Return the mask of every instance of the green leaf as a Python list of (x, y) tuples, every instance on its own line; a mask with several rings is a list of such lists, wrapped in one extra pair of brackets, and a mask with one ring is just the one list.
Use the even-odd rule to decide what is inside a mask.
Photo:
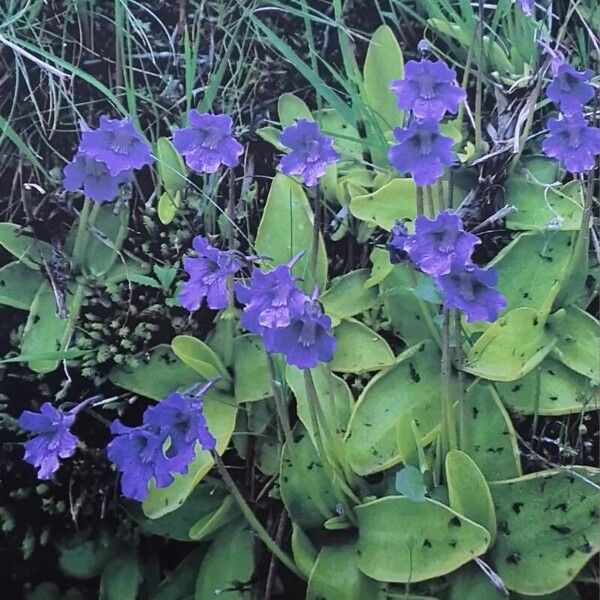
[[(490, 62), (494, 70), (499, 70), (502, 75), (515, 73), (516, 70), (503, 49), (501, 45), (492, 39), (487, 35), (483, 35), (483, 50), (485, 59)], [(467, 49), (473, 44), (474, 37), (472, 31), (449, 22), (445, 19), (431, 18), (426, 21), (432, 28), (444, 34), (457, 40)], [(476, 48), (474, 59), (477, 63), (480, 59), (478, 49)]]
[(389, 130), (396, 126), (401, 126), (403, 122), (403, 113), (397, 108), (395, 95), (389, 88), (392, 81), (404, 78), (404, 62), (401, 49), (390, 27), (382, 25), (374, 33), (369, 43), (364, 66), (364, 90), (366, 102), (378, 117), (383, 130)]
[(558, 337), (558, 341), (553, 351), (553, 355), (557, 357), (561, 362), (573, 370), (591, 379), (596, 383), (600, 383), (600, 363), (598, 350), (600, 346), (600, 323), (593, 316), (579, 308), (572, 306), (567, 308), (563, 319), (556, 323), (551, 322), (551, 331)]
[(495, 381), (513, 381), (524, 376), (540, 363), (556, 344), (556, 337), (546, 329), (544, 319), (539, 312), (531, 308), (519, 308), (512, 310), (496, 321), (483, 333), (468, 352), (464, 370), (476, 376)]
[(226, 381), (232, 379), (221, 360), (213, 350), (205, 343), (198, 339), (188, 335), (180, 335), (172, 339), (171, 346), (174, 353), (181, 361), (201, 375), (205, 379), (211, 379), (217, 377), (225, 379)]
[(520, 476), (522, 474), (520, 460), (520, 454), (513, 425), (493, 385), (480, 381), (473, 384), (468, 390), (464, 400), (465, 408), (465, 438), (461, 448), (476, 464), (488, 482)]
[(189, 600), (194, 597), (195, 583), (199, 569), (205, 554), (205, 546), (200, 546), (188, 554), (177, 566), (160, 584), (154, 593), (150, 596), (149, 600)]
[(234, 338), (233, 353), (234, 389), (237, 402), (253, 402), (272, 396), (272, 387), (266, 354), (260, 336), (247, 334)]
[(451, 450), (446, 456), (445, 468), (450, 507), (455, 511), (484, 527), (490, 534), (492, 543), (496, 535), (496, 522), (494, 506), (489, 488), (484, 476), (477, 465), (469, 455), (459, 450)]
[(372, 251), (370, 256), (370, 260), (372, 264), (371, 274), (369, 278), (365, 283), (365, 287), (373, 287), (379, 284), (392, 272), (393, 266), (390, 261), (388, 251), (382, 248), (375, 247)]
[(333, 279), (330, 286), (327, 290), (320, 298), (320, 300), (326, 313), (339, 321), (344, 318), (351, 317), (357, 314), (364, 312), (373, 306), (377, 301), (378, 297), (377, 290), (373, 287), (365, 287), (365, 283), (369, 277), (369, 269), (359, 269)]
[(82, 580), (91, 579), (100, 575), (106, 564), (114, 555), (116, 548), (115, 540), (103, 534), (100, 538), (77, 542), (75, 537), (75, 541), (69, 547), (61, 549), (59, 553), (58, 563), (61, 571), (67, 576)]
[(408, 459), (414, 453), (414, 438), (410, 420), (416, 420), (424, 436), (431, 435), (440, 422), (441, 390), (439, 368), (439, 353), (434, 343), (427, 341), (412, 347), (398, 357), (396, 364), (373, 377), (362, 393), (353, 411), (345, 441), (348, 459), (354, 470), (361, 476), (385, 470)]
[(350, 212), (356, 218), (378, 226), (389, 232), (397, 219), (405, 219), (411, 223), (416, 217), (416, 186), (412, 178), (395, 178), (372, 193), (352, 197), (350, 204)]
[[(553, 231), (543, 233), (531, 232), (520, 235), (497, 255), (498, 256), (489, 264), (497, 269), (499, 278), (497, 288), (506, 298), (508, 312), (514, 308), (527, 307), (539, 310), (548, 300), (554, 285), (563, 282), (574, 242), (574, 234), (567, 232)], [(558, 287), (554, 292), (558, 293)]]
[(0, 268), (0, 304), (23, 310), (29, 310), (40, 287), (44, 281), (42, 274), (38, 271), (33, 271), (22, 262), (14, 261)]
[(159, 401), (171, 392), (188, 388), (192, 385), (198, 383), (201, 379), (197, 373), (178, 359), (168, 345), (162, 344), (149, 350), (147, 357), (135, 368), (128, 366), (116, 366), (109, 372), (109, 378), (112, 383), (134, 393)]
[(310, 110), (304, 101), (292, 93), (284, 93), (279, 98), (277, 106), (279, 120), (282, 126), (292, 125), (298, 119), (305, 119), (311, 121), (315, 121)]
[(428, 306), (420, 302), (415, 292), (420, 283), (427, 277), (420, 273), (416, 273), (413, 278), (410, 265), (402, 263), (393, 265), (389, 273), (380, 284), (380, 294), (383, 301), (386, 316), (395, 334), (402, 339), (407, 346), (412, 346), (424, 340), (431, 339), (432, 333), (427, 324), (424, 311), (430, 310)]
[(92, 223), (90, 221), (90, 228), (83, 258), (84, 267), (94, 276), (100, 276), (108, 272), (117, 259), (126, 236), (129, 222), (129, 206), (125, 203), (121, 203), (115, 213), (116, 204), (96, 205), (92, 210), (96, 213)]
[[(196, 582), (195, 600), (208, 600), (215, 597), (221, 600), (250, 600), (250, 585), (245, 586), (250, 580), (255, 569), (254, 554), (254, 535), (245, 522), (241, 521), (228, 527), (218, 539), (214, 541), (207, 553), (201, 565)], [(247, 591), (241, 591), (245, 587)]]
[(318, 123), (322, 132), (334, 139), (334, 145), (340, 152), (344, 158), (352, 158), (358, 161), (362, 161), (363, 147), (363, 143), (360, 135), (355, 127), (344, 119), (337, 110), (330, 108), (324, 108), (314, 112), (315, 119)]
[(294, 561), (299, 568), (306, 577), (308, 579), (317, 557), (317, 551), (309, 538), (301, 528), (296, 523), (292, 522), (292, 527), (291, 548)]
[(334, 335), (336, 339), (336, 347), (331, 367), (333, 371), (352, 373), (378, 370), (394, 363), (394, 356), (386, 341), (371, 329), (362, 323), (353, 319), (343, 319), (338, 326), (334, 328)]
[[(143, 505), (144, 513), (150, 518), (157, 518), (167, 514), (179, 508), (213, 466), (213, 458), (209, 451), (203, 450), (197, 445), (195, 458), (189, 466), (186, 474), (175, 474), (173, 483), (164, 488), (156, 488), (152, 485)], [(227, 448), (234, 430), (237, 411), (237, 406), (233, 397), (225, 394), (214, 388), (210, 388), (204, 397), (203, 408), (208, 428), (217, 441), (216, 450), (220, 456)]]
[(424, 502), (427, 491), (427, 488), (424, 481), (424, 475), (419, 469), (410, 465), (407, 465), (396, 474), (395, 483), (395, 488), (398, 493), (408, 497), (414, 502)]
[[(311, 370), (313, 380), (321, 408), (330, 431), (345, 434), (354, 403), (351, 391), (344, 380), (330, 373), (327, 366), (321, 363)], [(286, 380), (296, 399), (296, 411), (299, 418), (308, 432), (316, 447), (316, 440), (311, 418), (304, 380), (303, 372), (295, 367), (288, 365), (286, 369)]]
[(359, 537), (357, 549), (357, 565), (366, 575), (380, 581), (414, 583), (447, 574), (485, 552), (490, 542), (490, 534), (485, 529), (442, 504), (430, 499), (417, 503), (406, 497), (395, 496), (381, 498), (356, 507), (355, 511), (358, 521)]
[(259, 128), (256, 132), (259, 137), (271, 144), (280, 152), (286, 152), (287, 148), (279, 142), (280, 129), (272, 126), (267, 126)]
[(356, 562), (356, 544), (349, 542), (341, 544), (324, 546), (319, 553), (310, 574), (306, 596), (306, 600), (383, 600), (387, 597), (385, 585), (367, 577), (358, 569)]
[[(450, 576), (450, 582), (451, 586), (449, 600), (506, 600), (507, 596), (493, 585), (492, 581), (484, 573), (484, 572), (473, 563), (469, 563)], [(574, 586), (569, 586), (557, 592), (547, 595), (546, 594), (535, 596), (536, 600), (582, 600)], [(524, 596), (520, 594), (511, 593), (510, 600), (531, 600), (531, 596)]]
[[(50, 283), (44, 280), (40, 286), (31, 304), (29, 315), (23, 333), (20, 350), (22, 355), (49, 355), (60, 352), (63, 348), (63, 343), (69, 329), (69, 319), (60, 317), (57, 313), (56, 300)], [(27, 367), (38, 373), (48, 373), (53, 371), (58, 367), (59, 358), (30, 360)]]
[(225, 496), (221, 504), (216, 509), (195, 522), (189, 530), (189, 537), (196, 541), (210, 539), (217, 532), (230, 523), (240, 515), (240, 510), (235, 500), (230, 496)]
[(157, 212), (160, 222), (166, 225), (172, 222), (177, 213), (181, 203), (181, 192), (177, 191), (173, 193), (166, 191), (160, 195), (157, 207)]
[(99, 600), (136, 600), (138, 593), (138, 589), (142, 579), (142, 575), (139, 563), (137, 557), (131, 552), (122, 552), (110, 560), (106, 565), (102, 573), (100, 581)]
[(183, 159), (175, 149), (171, 141), (165, 137), (161, 137), (157, 140), (156, 147), (156, 153), (158, 172), (161, 183), (165, 190), (173, 196), (178, 192), (182, 193), (185, 191), (187, 183), (187, 170)]
[(577, 467), (572, 469), (553, 469), (531, 474), (515, 479), (490, 484), (498, 521), (498, 537), (491, 552), (498, 574), (509, 589), (527, 595), (539, 595), (554, 592), (568, 585), (587, 562), (600, 548), (600, 529), (598, 525), (598, 486), (600, 475), (597, 469)]
[(542, 361), (539, 366), (523, 378), (509, 383), (497, 383), (496, 387), (502, 400), (511, 410), (525, 415), (534, 414), (553, 416), (596, 410), (600, 401), (600, 390), (588, 379), (549, 356)]
[[(313, 234), (313, 214), (307, 198), (301, 186), (290, 178), (282, 174), (277, 174), (273, 180), (255, 240), (255, 249), (258, 254), (270, 257), (275, 265), (288, 262), (301, 251), (305, 253), (293, 267), (293, 274), (306, 280), (307, 289), (312, 289), (312, 278), (309, 271), (310, 251)], [(327, 261), (323, 239), (320, 235), (318, 245), (316, 282), (323, 290), (327, 277)]]
[(164, 190), (159, 199), (157, 210), (160, 221), (164, 224), (169, 224), (176, 215), (181, 202), (181, 198), (185, 191), (187, 183), (187, 170), (183, 160), (173, 146), (170, 140), (164, 137), (160, 137), (157, 141), (156, 148), (157, 165), (160, 182)]
[(190, 529), (202, 518), (212, 516), (227, 496), (223, 490), (212, 481), (205, 480), (196, 487), (182, 505), (176, 510), (157, 519), (146, 519), (139, 503), (131, 503), (131, 511), (135, 520), (139, 523), (139, 530), (145, 535), (155, 535), (180, 541), (189, 541), (194, 538), (190, 535)]
[(291, 449), (286, 443), (283, 450), (280, 473), (280, 489), (281, 497), (292, 521), (302, 528), (308, 529), (321, 527), (326, 520), (337, 514), (336, 509), (337, 501), (321, 460), (318, 456), (312, 442), (304, 429), (298, 426), (298, 433)]
[(5, 222), (0, 224), (0, 246), (14, 256), (21, 262), (28, 267), (34, 269), (39, 269), (42, 264), (44, 259), (49, 259), (52, 255), (52, 248), (50, 244), (36, 239), (30, 236), (31, 229), (11, 223)]
[(580, 182), (575, 180), (558, 187), (552, 187), (536, 182), (529, 174), (512, 174), (505, 183), (505, 194), (506, 204), (514, 206), (517, 210), (507, 216), (506, 222), (508, 229), (523, 230), (541, 230), (548, 229), (568, 231), (577, 231), (581, 226), (583, 211), (583, 192)]

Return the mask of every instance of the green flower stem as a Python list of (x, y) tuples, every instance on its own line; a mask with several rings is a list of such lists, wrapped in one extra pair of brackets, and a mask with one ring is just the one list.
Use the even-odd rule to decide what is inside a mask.
[[(475, 28), (469, 48), (466, 60), (465, 68), (461, 84), (461, 88), (466, 92), (473, 58), (473, 51), (477, 34), (477, 28)], [(458, 112), (456, 121), (461, 129), (462, 125), (465, 108), (465, 102), (461, 102), (459, 106)]]
[(278, 546), (257, 518), (237, 487), (221, 458), (216, 452), (213, 452), (213, 458), (223, 481), (236, 502), (245, 518), (258, 537), (275, 557), (299, 578), (306, 581), (306, 577), (296, 565), (292, 558)]
[(79, 217), (72, 258), (72, 263), (74, 268), (80, 267), (83, 259), (83, 255), (88, 236), (88, 229), (91, 206), (92, 204), (90, 199), (86, 197), (81, 211)]
[(313, 286), (317, 284), (318, 279), (317, 274), (317, 263), (319, 246), (320, 224), (321, 220), (320, 216), (321, 210), (318, 194), (316, 192), (313, 197), (313, 231), (310, 250), (309, 261), (309, 267), (313, 282)]
[(421, 216), (424, 212), (423, 188), (417, 184), (416, 189), (416, 214)]
[(463, 369), (464, 360), (462, 326), (460, 311), (454, 309), (454, 328), (456, 343), (456, 359), (455, 363), (458, 374), (458, 393), (459, 415), (459, 448), (463, 449), (467, 447), (468, 438), (467, 437), (468, 433), (466, 424), (467, 422), (467, 409), (465, 399), (465, 375)]
[[(318, 452), (322, 460), (337, 498), (346, 505), (346, 496), (350, 497), (355, 503), (360, 503), (359, 499), (353, 491), (347, 484), (344, 478), (339, 472), (340, 465), (344, 464), (344, 457), (339, 455), (340, 449), (337, 444), (336, 436), (331, 432), (320, 404), (310, 369), (304, 369), (303, 372), (308, 404)], [(354, 515), (348, 510), (348, 516), (354, 523)]]
[[(297, 465), (301, 464), (301, 460), (297, 453), (291, 426), (280, 379), (277, 373), (275, 362), (272, 354), (266, 351), (267, 360), (270, 376), (273, 395), (279, 420), (283, 430), (285, 443), (290, 453), (293, 463)], [(315, 503), (316, 508), (317, 507), (324, 519), (328, 519), (331, 514), (321, 507), (320, 503)], [(319, 494), (315, 489), (311, 494), (314, 498), (318, 498)], [(311, 487), (311, 483), (307, 483), (307, 487)]]
[[(439, 331), (435, 324), (428, 304), (423, 300), (415, 295), (415, 299), (416, 299), (422, 314), (433, 339), (440, 349), (442, 346), (442, 342)], [(413, 264), (411, 262), (407, 263), (412, 285), (416, 289), (418, 283), (415, 268)]]
[(453, 405), (450, 392), (451, 376), (450, 326), (450, 311), (444, 308), (443, 315), (442, 342), (441, 377), (442, 391), (442, 424), (441, 428), (442, 444), (442, 455), (444, 458), (449, 450), (457, 449), (458, 445), (457, 435)]
[(434, 217), (436, 213), (436, 210), (434, 205), (433, 194), (432, 186), (427, 184), (426, 188), (427, 208), (430, 218)]
[(437, 211), (440, 212), (444, 211), (447, 208), (452, 208), (452, 201), (451, 196), (449, 193), (447, 205), (444, 199), (444, 193), (442, 180), (441, 178), (437, 180), (436, 189), (436, 195), (435, 199), (437, 203)]
[(483, 78), (484, 48), (483, 23), (484, 0), (479, 0), (477, 28), (477, 32), (479, 56), (477, 67), (476, 86), (475, 111), (474, 115), (475, 123), (475, 151), (476, 155), (480, 155), (483, 149), (482, 138), (482, 106), (483, 86), (482, 82)]

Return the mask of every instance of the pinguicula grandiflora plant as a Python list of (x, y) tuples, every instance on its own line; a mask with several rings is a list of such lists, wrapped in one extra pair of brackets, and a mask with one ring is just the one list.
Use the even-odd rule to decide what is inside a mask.
[[(600, 548), (598, 517), (600, 477), (594, 458), (599, 394), (598, 239), (592, 214), (597, 198), (600, 137), (597, 92), (598, 41), (592, 29), (593, 5), (502, 0), (496, 5), (428, 0), (413, 7), (401, 2), (369, 7), (385, 23), (368, 36), (351, 28), (352, 6), (335, 0), (325, 12), (298, 1), (288, 17), (306, 29), (308, 59), (265, 16), (265, 11), (236, 4), (219, 65), (205, 81), (198, 73), (200, 41), (185, 19), (188, 3), (180, 2), (178, 18), (185, 74), (156, 98), (136, 90), (132, 79), (146, 64), (124, 50), (152, 27), (129, 21), (117, 44), (120, 94), (86, 123), (78, 118), (78, 143), (51, 181), (69, 216), (64, 239), (42, 239), (39, 228), (0, 223), (0, 243), (15, 259), (0, 270), (0, 302), (29, 313), (6, 361), (40, 383), (30, 404), (11, 421), (29, 477), (40, 480), (39, 490), (67, 488), (71, 515), (79, 531), (56, 540), (58, 569), (110, 600), (243, 598), (333, 600), (545, 598), (579, 600), (596, 577), (592, 560)], [(245, 108), (240, 87), (253, 80), (244, 53), (251, 38), (275, 51), (312, 86), (304, 97), (282, 91), (270, 123), (256, 127), (257, 103)], [(102, 517), (110, 512), (112, 525), (83, 527), (77, 513), (86, 500), (72, 501), (75, 466), (103, 472)], [(323, 27), (338, 46), (335, 66), (317, 49)], [(239, 51), (240, 75), (227, 85), (221, 79)], [(138, 9), (121, 1), (115, 9), (116, 23)], [(42, 583), (31, 598), (61, 598)], [(2, 526), (10, 531), (10, 512), (0, 503)], [(392, 27), (412, 20), (410, 34)]]

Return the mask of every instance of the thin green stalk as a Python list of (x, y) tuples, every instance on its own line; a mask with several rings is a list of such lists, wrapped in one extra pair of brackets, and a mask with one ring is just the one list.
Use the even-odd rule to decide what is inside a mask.
[(92, 204), (91, 200), (86, 197), (81, 211), (79, 217), (72, 258), (72, 263), (74, 268), (80, 267), (83, 259), (83, 254), (87, 240), (88, 234), (89, 217)]
[(450, 339), (450, 325), (449, 310), (444, 308), (443, 315), (442, 340), (441, 376), (442, 392), (442, 452), (444, 458), (449, 450), (457, 449), (458, 445), (456, 426), (455, 422), (453, 405), (451, 397), (451, 362)]
[[(469, 47), (463, 77), (461, 84), (461, 88), (466, 92), (473, 56), (473, 50), (475, 45), (475, 41), (477, 33), (477, 30), (474, 30), (473, 35), (472, 41)], [(465, 108), (465, 102), (460, 103), (456, 120), (460, 129), (462, 125)]]
[(427, 196), (426, 194), (427, 200), (427, 207), (429, 214), (429, 215), (432, 219), (434, 217), (436, 212), (433, 199), (433, 195), (432, 186), (427, 184), (426, 188)]
[[(275, 363), (272, 354), (266, 352), (267, 360), (271, 382), (272, 391), (275, 402), (277, 414), (283, 430), (285, 442), (290, 453), (293, 463), (297, 465), (302, 464), (297, 451), (289, 418), (285, 404), (281, 383), (276, 371)], [(311, 495), (316, 506), (325, 520), (330, 517), (330, 512), (328, 507), (321, 506), (320, 499), (320, 494), (315, 490)], [(308, 487), (312, 484), (307, 483)]]
[[(435, 324), (430, 310), (430, 306), (422, 299), (415, 295), (415, 297), (428, 328), (432, 336), (432, 338), (441, 349), (442, 346), (441, 337), (438, 329)], [(407, 263), (409, 274), (413, 287), (416, 288), (418, 284), (417, 277), (414, 265), (411, 262)]]
[(474, 118), (475, 120), (475, 152), (477, 156), (482, 152), (482, 102), (483, 88), (482, 84), (483, 76), (484, 51), (483, 20), (484, 0), (479, 0), (479, 6), (477, 30), (479, 53), (479, 59), (477, 67), (475, 110)]
[(276, 558), (298, 577), (303, 580), (307, 580), (305, 576), (302, 572), (296, 565), (292, 558), (278, 546), (254, 514), (234, 482), (220, 456), (215, 452), (213, 458), (220, 474), (228, 490), (238, 505), (243, 515), (258, 537)]
[(425, 212), (424, 211), (423, 188), (417, 184), (416, 189), (416, 213), (417, 215), (421, 215)]
[[(304, 369), (303, 373), (309, 409), (319, 453), (324, 467), (328, 472), (332, 486), (340, 501), (345, 501), (344, 495), (348, 496), (356, 503), (361, 502), (338, 471), (339, 467), (343, 467), (344, 457), (338, 455), (337, 439), (330, 429), (326, 418), (321, 407), (310, 369)], [(348, 515), (350, 519), (354, 521), (354, 517), (349, 510)], [(338, 491), (338, 484), (341, 488), (341, 495)]]
[(467, 437), (468, 433), (467, 428), (467, 408), (465, 400), (465, 375), (463, 371), (464, 358), (463, 349), (462, 323), (460, 311), (454, 310), (454, 330), (456, 342), (456, 367), (458, 374), (458, 393), (459, 415), (459, 446), (462, 450), (467, 447), (468, 440)]

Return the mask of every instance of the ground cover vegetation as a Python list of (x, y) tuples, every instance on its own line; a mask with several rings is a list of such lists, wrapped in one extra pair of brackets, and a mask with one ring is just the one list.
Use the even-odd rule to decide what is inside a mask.
[(598, 592), (599, 513), (598, 426), (599, 345), (598, 300), (600, 244), (597, 229), (600, 153), (598, 82), (600, 10), (595, 1), (369, 0), (178, 0), (7, 0), (0, 8), (0, 302), (2, 306), (0, 366), (0, 576), (7, 598), (34, 600), (389, 599), (487, 600), (534, 597), (556, 600), (592, 599)]

